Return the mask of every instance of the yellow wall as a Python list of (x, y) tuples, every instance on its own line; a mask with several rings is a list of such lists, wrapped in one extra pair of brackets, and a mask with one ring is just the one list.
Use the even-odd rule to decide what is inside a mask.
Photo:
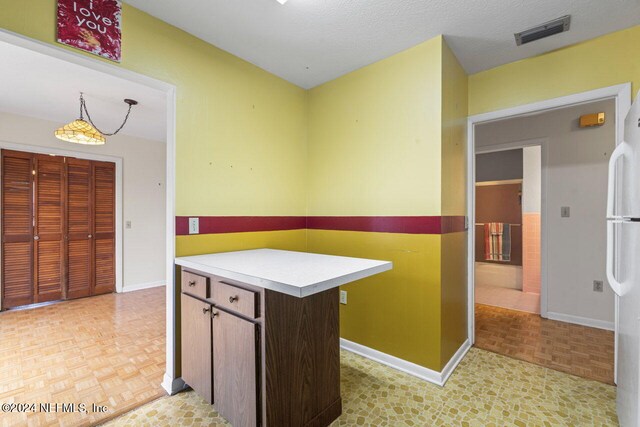
[[(306, 210), (306, 91), (128, 5), (123, 4), (123, 67), (173, 84), (177, 86), (176, 215), (304, 215)], [(55, 0), (0, 0), (0, 27), (55, 45)], [(86, 54), (96, 60), (102, 60), (95, 56)]]
[(542, 55), (511, 63), (469, 76), (469, 114), (473, 115), (599, 88), (629, 82), (633, 82), (633, 96), (640, 88), (640, 25)]
[(191, 236), (176, 236), (176, 252), (182, 256), (187, 256), (200, 254), (210, 252), (224, 252), (269, 247), (267, 248), (298, 251), (306, 251), (306, 230), (287, 230), (283, 231), (259, 232), (224, 233), (222, 234), (206, 234)]
[[(464, 147), (467, 101), (467, 77), (442, 37), (437, 37), (415, 47), (346, 75), (309, 91), (309, 216), (414, 216), (465, 215), (464, 168)], [(308, 230), (308, 251), (340, 255), (390, 260), (395, 264), (393, 270), (343, 287), (348, 293), (348, 305), (341, 305), (341, 337), (439, 372), (466, 337), (466, 284), (464, 270), (457, 268), (465, 262), (465, 232), (445, 236), (390, 233)]]
[(440, 235), (424, 235), (317, 230), (308, 230), (308, 248), (310, 252), (388, 260), (393, 262), (393, 270), (341, 287), (348, 292), (348, 305), (340, 305), (341, 337), (429, 368), (440, 370)]
[(440, 215), (441, 65), (442, 37), (437, 37), (415, 47), (309, 90), (309, 194), (308, 215)]
[[(467, 84), (467, 75), (448, 45), (443, 41), (442, 56), (442, 182), (442, 216), (466, 216), (466, 156)], [(466, 272), (467, 232), (455, 232), (441, 235), (441, 352), (440, 357), (442, 369), (467, 338), (467, 276)]]

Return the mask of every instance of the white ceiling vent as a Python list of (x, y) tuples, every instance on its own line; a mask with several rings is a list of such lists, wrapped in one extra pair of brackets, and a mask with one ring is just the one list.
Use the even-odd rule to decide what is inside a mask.
[(545, 23), (535, 27), (515, 34), (516, 43), (518, 46), (557, 34), (570, 30), (571, 16), (567, 15)]

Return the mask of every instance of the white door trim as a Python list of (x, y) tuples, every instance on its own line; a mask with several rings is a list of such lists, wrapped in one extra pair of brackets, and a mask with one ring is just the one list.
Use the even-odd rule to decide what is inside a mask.
[[(471, 116), (467, 120), (467, 175), (466, 179), (467, 197), (467, 215), (469, 219), (469, 224), (475, 224), (475, 134), (474, 129), (476, 125), (515, 117), (537, 113), (605, 99), (614, 99), (616, 108), (616, 130), (615, 134), (616, 144), (620, 143), (624, 134), (624, 120), (631, 105), (631, 83), (625, 83), (561, 97)], [(475, 231), (474, 227), (469, 227), (467, 259), (468, 301), (468, 337), (471, 344), (475, 343), (474, 289)], [(618, 330), (617, 319), (617, 301), (616, 303), (616, 320), (615, 329)], [(617, 332), (616, 334), (615, 352), (617, 356)], [(545, 294), (545, 306), (543, 310), (547, 311)]]
[(97, 58), (49, 43), (40, 41), (0, 28), (0, 41), (4, 42), (100, 72), (114, 76), (164, 92), (166, 96), (167, 155), (166, 172), (166, 307), (166, 370), (162, 385), (169, 394), (173, 394), (184, 387), (184, 383), (176, 375), (175, 365), (177, 348), (176, 335), (176, 303), (174, 261), (175, 255), (175, 157), (176, 135), (176, 89), (175, 85), (126, 69), (118, 65), (108, 63)]

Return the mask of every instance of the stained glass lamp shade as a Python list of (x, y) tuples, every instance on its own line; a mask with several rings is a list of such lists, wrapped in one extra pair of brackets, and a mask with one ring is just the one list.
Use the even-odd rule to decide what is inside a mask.
[(90, 145), (105, 145), (106, 139), (96, 128), (86, 121), (82, 119), (78, 119), (56, 130), (54, 134), (59, 139), (69, 142)]

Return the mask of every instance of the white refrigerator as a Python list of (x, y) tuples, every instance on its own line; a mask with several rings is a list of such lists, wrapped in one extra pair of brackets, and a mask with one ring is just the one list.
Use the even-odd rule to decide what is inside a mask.
[(631, 108), (625, 120), (624, 141), (617, 146), (610, 159), (607, 210), (607, 256), (606, 265), (608, 282), (617, 296), (618, 312), (617, 324), (618, 328), (617, 343), (617, 409), (620, 425), (624, 427), (640, 427), (640, 291), (640, 93)]

